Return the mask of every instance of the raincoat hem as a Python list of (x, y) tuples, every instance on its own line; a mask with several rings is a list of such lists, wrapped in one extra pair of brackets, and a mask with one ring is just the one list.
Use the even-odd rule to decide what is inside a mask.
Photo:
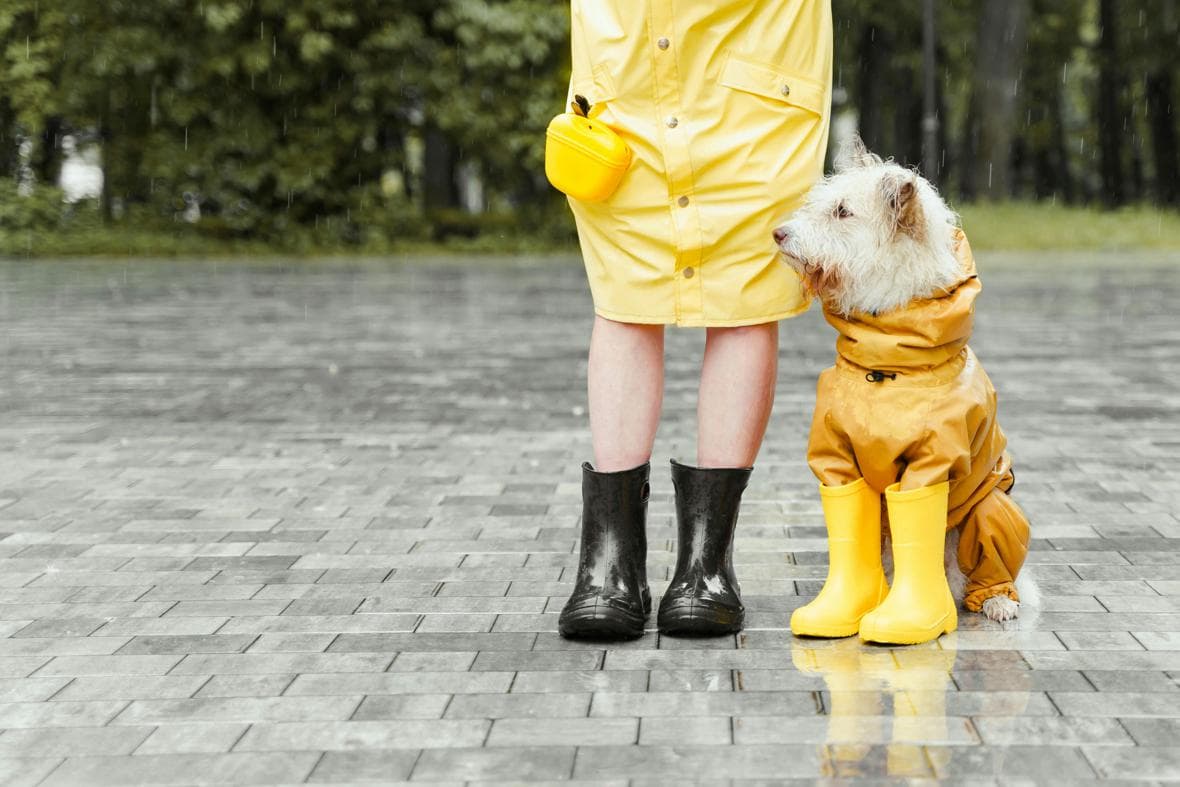
[(678, 327), (740, 327), (774, 322), (798, 316), (809, 308), (810, 303), (806, 303), (792, 310), (728, 320), (721, 320), (709, 318), (686, 318), (673, 315), (661, 316), (628, 314), (595, 306), (594, 312), (599, 316), (617, 322), (640, 324), (653, 324), (674, 325)]

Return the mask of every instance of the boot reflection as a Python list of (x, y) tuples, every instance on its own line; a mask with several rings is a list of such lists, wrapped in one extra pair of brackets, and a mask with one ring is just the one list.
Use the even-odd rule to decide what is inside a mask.
[[(882, 776), (912, 777), (929, 776), (932, 764), (938, 773), (942, 763), (926, 759), (950, 757), (946, 748), (926, 745), (948, 743), (946, 698), (957, 653), (953, 646), (953, 636), (947, 636), (925, 648), (890, 649), (866, 645), (855, 639), (835, 641), (793, 640), (792, 661), (799, 671), (822, 676), (829, 694), (827, 742), (821, 754), (824, 777)], [(880, 760), (884, 743), (884, 764)]]
[(887, 770), (890, 775), (899, 775), (922, 771), (932, 765), (936, 774), (942, 773), (951, 755), (945, 744), (959, 742), (950, 740), (946, 712), (946, 699), (957, 654), (953, 634), (940, 639), (941, 648), (934, 647), (893, 652), (899, 666), (887, 676), (888, 689), (893, 699), (893, 736), (887, 751)]

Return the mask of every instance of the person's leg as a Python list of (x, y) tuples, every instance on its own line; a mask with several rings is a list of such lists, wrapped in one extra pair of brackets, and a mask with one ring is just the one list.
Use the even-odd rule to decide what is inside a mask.
[(591, 336), (588, 370), (589, 416), (595, 467), (598, 472), (612, 472), (636, 467), (650, 459), (661, 410), (664, 384), (664, 326), (629, 324), (596, 317)]
[(728, 634), (742, 629), (745, 612), (732, 562), (732, 548), (741, 496), (749, 479), (771, 411), (777, 367), (777, 322), (741, 328), (708, 328), (698, 403), (698, 468), (673, 462), (678, 533), (677, 564), (658, 611), (658, 628), (666, 633), (708, 635)]
[(588, 375), (589, 408), (595, 467), (583, 462), (582, 492), (583, 504), (578, 567), (574, 588), (559, 616), (558, 629), (563, 637), (625, 639), (642, 636), (652, 602), (646, 574), (646, 516), (651, 453), (662, 402), (663, 378), (663, 326), (624, 324), (596, 317), (592, 334)]
[(777, 374), (778, 322), (731, 328), (708, 328), (700, 381), (698, 404), (698, 436), (697, 463), (701, 468), (751, 467), (758, 453), (771, 412)]

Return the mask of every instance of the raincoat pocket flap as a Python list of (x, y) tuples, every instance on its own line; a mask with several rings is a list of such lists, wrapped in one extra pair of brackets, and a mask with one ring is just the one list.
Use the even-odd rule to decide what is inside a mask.
[(724, 86), (750, 93), (805, 109), (817, 115), (823, 116), (828, 104), (825, 89), (820, 83), (772, 64), (750, 59), (730, 53), (723, 68), (720, 83)]
[(608, 102), (616, 98), (617, 94), (614, 82), (609, 69), (604, 65), (594, 66), (591, 77), (582, 77), (576, 80), (571, 79), (565, 106), (568, 107), (576, 93), (585, 96), (592, 105), (602, 102)]

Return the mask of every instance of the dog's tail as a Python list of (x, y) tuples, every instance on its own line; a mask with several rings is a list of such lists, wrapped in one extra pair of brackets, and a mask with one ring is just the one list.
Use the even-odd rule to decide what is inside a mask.
[(1020, 598), (1021, 607), (1024, 609), (1035, 608), (1039, 608), (1041, 601), (1041, 595), (1037, 584), (1026, 569), (1018, 573), (1015, 582), (1017, 592)]

